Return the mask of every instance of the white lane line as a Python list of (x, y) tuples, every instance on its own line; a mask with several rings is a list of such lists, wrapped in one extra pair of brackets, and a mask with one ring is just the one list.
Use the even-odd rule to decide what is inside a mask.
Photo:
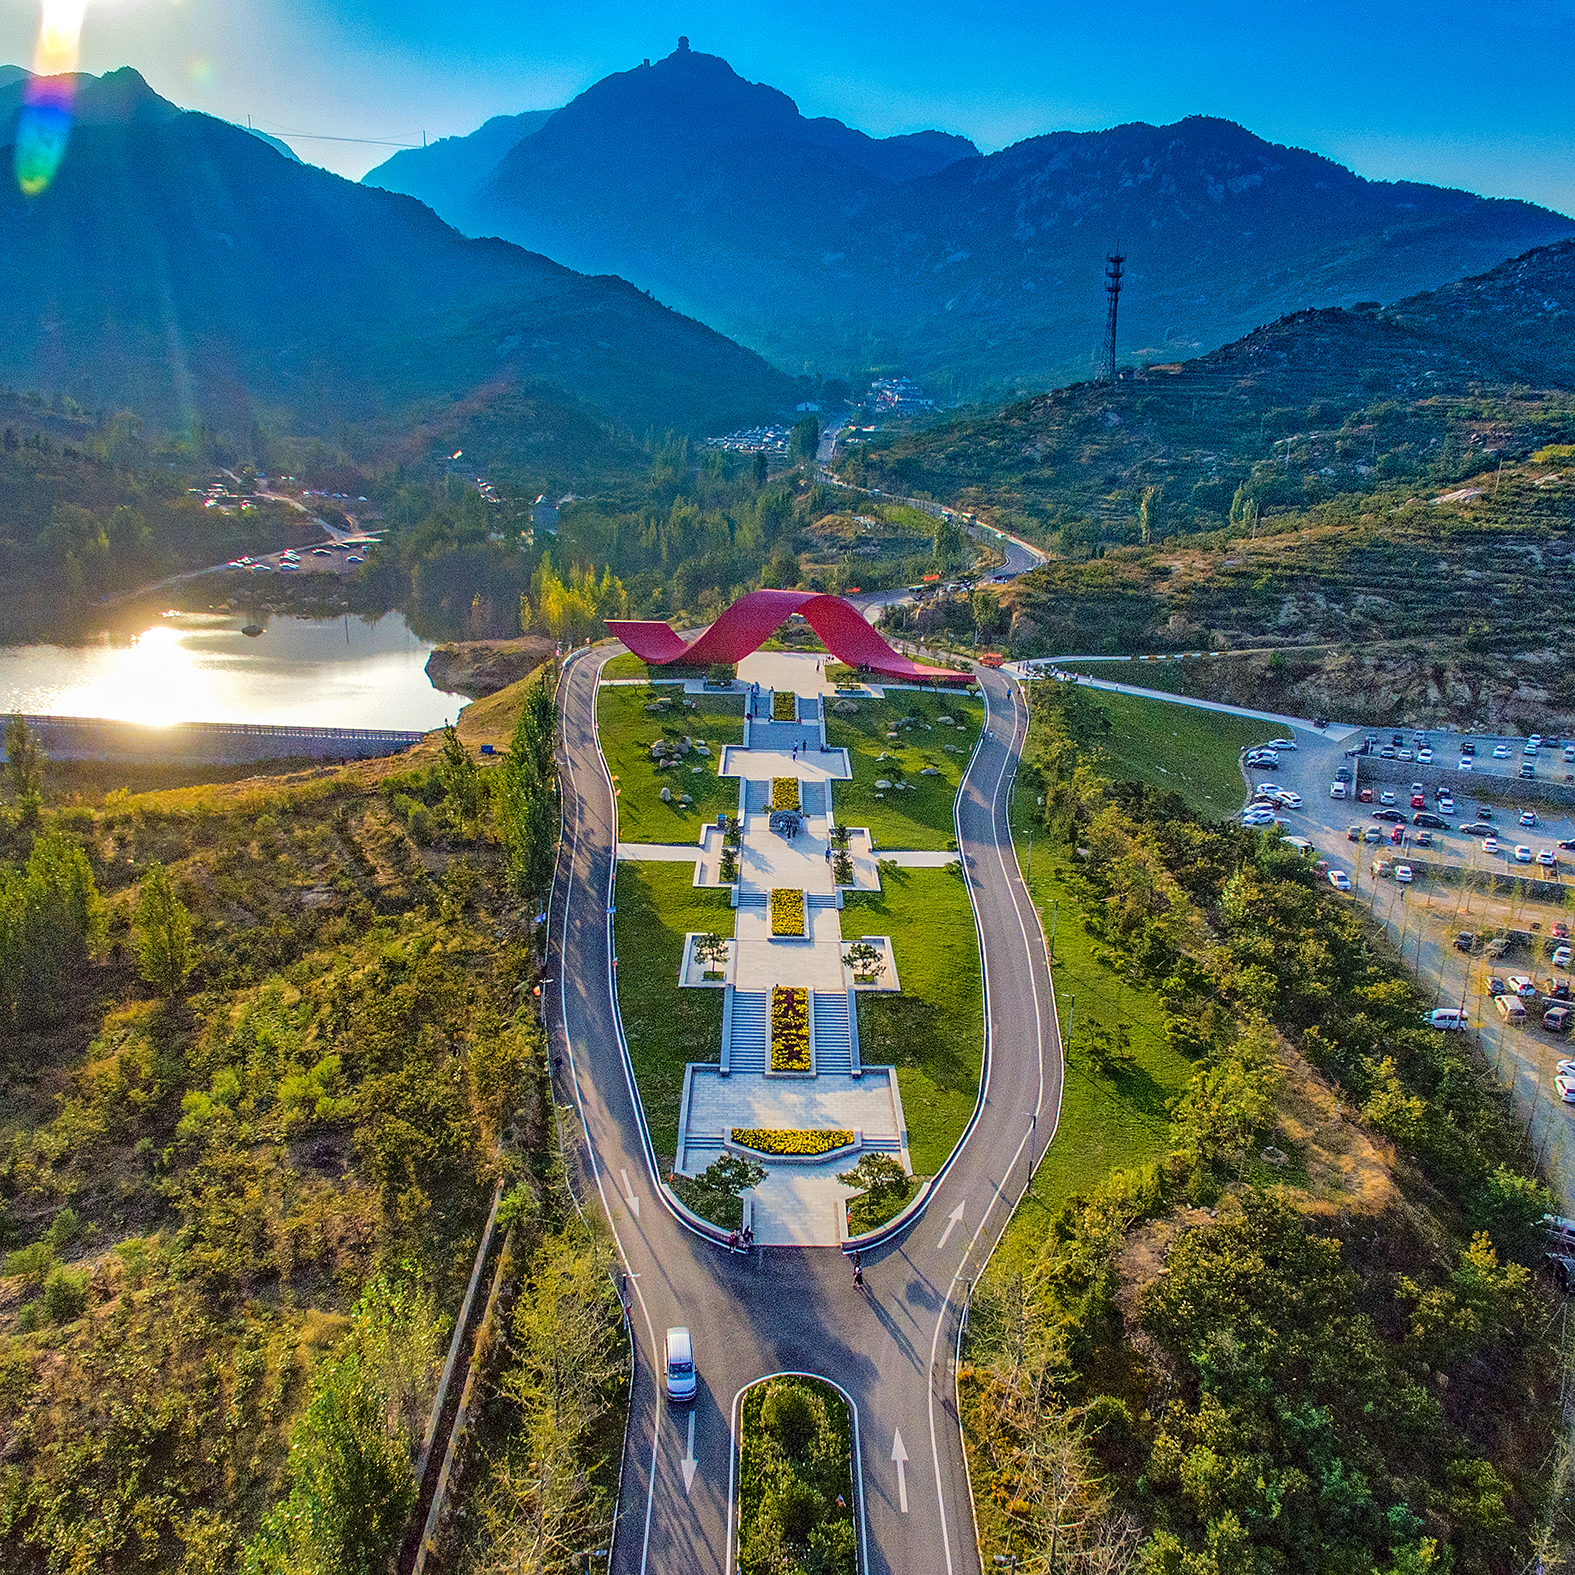
[(943, 1251), (953, 1230), (963, 1219), (965, 1205), (962, 1201), (957, 1206), (947, 1218), (947, 1223), (937, 1245), (937, 1252)]
[(909, 1457), (898, 1428), (895, 1432), (891, 1456), (897, 1471), (900, 1512), (906, 1515), (909, 1511), (906, 1478), (906, 1465)]
[(640, 1215), (640, 1201), (635, 1194), (626, 1168), (620, 1167), (620, 1173), (623, 1182), (624, 1198), (637, 1220)]
[(688, 1419), (687, 1453), (681, 1464), (682, 1468), (686, 1497), (690, 1495), (692, 1485), (698, 1466), (694, 1451), (696, 1412), (691, 1408)]

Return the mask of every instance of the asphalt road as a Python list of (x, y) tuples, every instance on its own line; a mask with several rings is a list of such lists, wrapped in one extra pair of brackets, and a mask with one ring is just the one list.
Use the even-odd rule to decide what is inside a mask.
[[(562, 684), (564, 839), (551, 900), (547, 1008), (557, 1101), (578, 1107), (586, 1141), (577, 1145), (584, 1194), (598, 1195), (615, 1234), (637, 1353), (612, 1569), (705, 1575), (733, 1568), (735, 1421), (740, 1393), (761, 1377), (792, 1370), (826, 1377), (846, 1391), (856, 1413), (861, 1569), (876, 1575), (977, 1575), (980, 1566), (955, 1405), (953, 1360), (965, 1298), (1056, 1127), (1061, 1099), (1061, 1046), (1042, 932), (1018, 871), (1006, 816), (1007, 795), (1027, 729), (1027, 711), (1016, 684), (1002, 674), (980, 673), (990, 707), (988, 731), (963, 780), (958, 812), (960, 845), (971, 883), (985, 961), (986, 1078), (977, 1117), (919, 1216), (897, 1240), (865, 1256), (865, 1291), (855, 1290), (848, 1261), (835, 1249), (759, 1249), (747, 1256), (714, 1247), (684, 1227), (662, 1201), (618, 1026), (610, 969), (614, 801), (595, 735), (595, 691), (600, 666), (619, 648), (601, 647), (571, 657)], [(700, 1388), (693, 1405), (670, 1406), (658, 1390), (660, 1342), (673, 1323), (693, 1331)]]

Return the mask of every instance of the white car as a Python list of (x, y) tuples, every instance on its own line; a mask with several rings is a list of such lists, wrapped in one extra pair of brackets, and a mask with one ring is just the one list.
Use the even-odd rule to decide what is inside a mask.
[(1511, 756), (1511, 751), (1508, 745), (1502, 743), (1495, 746), (1492, 753), (1494, 759), (1503, 760), (1508, 760)]
[(669, 1399), (679, 1403), (694, 1400), (697, 1392), (697, 1382), (690, 1331), (687, 1327), (675, 1326), (668, 1329), (666, 1334), (665, 1361), (666, 1388)]
[(1348, 791), (1345, 783), (1336, 781), (1331, 785), (1329, 796), (1336, 800), (1345, 800), (1348, 796)]
[(1391, 790), (1383, 790), (1379, 796), (1379, 804), (1385, 806), (1393, 806), (1396, 802), (1396, 794)]
[(1415, 758), (1412, 750), (1408, 748), (1401, 748), (1398, 752), (1398, 760), (1410, 762)]
[(1299, 746), (1293, 738), (1282, 738), (1270, 739), (1262, 748), (1275, 750), (1284, 749), (1296, 750)]
[(1498, 841), (1495, 837), (1490, 836), (1483, 839), (1481, 846), (1483, 852), (1490, 854), (1497, 854), (1500, 850), (1500, 845)]
[(1530, 827), (1537, 824), (1537, 817), (1535, 811), (1529, 809), (1521, 812), (1519, 819), (1519, 825)]
[(1510, 975), (1507, 979), (1508, 993), (1524, 999), (1532, 998), (1537, 994), (1534, 980), (1528, 976), (1518, 975)]
[(1329, 870), (1328, 876), (1329, 884), (1335, 889), (1342, 892), (1349, 892), (1352, 888), (1351, 880), (1345, 872), (1337, 869)]
[(1424, 747), (1417, 752), (1416, 758), (1418, 763), (1427, 764), (1432, 762), (1433, 758), (1433, 752), (1431, 748)]
[(1293, 790), (1280, 789), (1278, 795), (1279, 802), (1288, 808), (1294, 809), (1301, 808), (1303, 804), (1302, 796)]
[(1562, 945), (1554, 950), (1551, 960), (1552, 966), (1562, 968), (1571, 966), (1573, 953), (1570, 945)]
[(1564, 1102), (1575, 1103), (1575, 1073), (1565, 1072), (1559, 1072), (1555, 1078), (1555, 1087), (1559, 1097)]
[(1514, 850), (1514, 861), (1518, 863), (1530, 864), (1533, 860), (1533, 852), (1527, 845), (1517, 845)]
[(1410, 884), (1413, 879), (1412, 867), (1407, 864), (1400, 864), (1395, 867), (1394, 878), (1399, 884)]
[(1471, 772), (1473, 769), (1473, 761), (1468, 757), (1462, 757), (1459, 762), (1458, 770), (1462, 772)]
[(1555, 868), (1557, 861), (1555, 855), (1548, 848), (1537, 851), (1536, 862), (1541, 866), (1547, 868)]
[(1437, 813), (1448, 815), (1455, 813), (1455, 805), (1452, 797), (1446, 794), (1437, 801)]
[(1527, 743), (1534, 747), (1540, 747), (1543, 740), (1542, 735), (1535, 733), (1528, 736)]

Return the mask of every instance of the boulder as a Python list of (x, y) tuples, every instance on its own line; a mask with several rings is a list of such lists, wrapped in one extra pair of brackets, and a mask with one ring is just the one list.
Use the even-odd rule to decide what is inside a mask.
[(875, 785), (876, 789), (881, 790), (891, 789), (892, 785), (891, 781), (883, 778), (876, 780)]
[(690, 795), (686, 794), (681, 794), (678, 800), (680, 807), (687, 807), (691, 805), (693, 801)]
[(671, 803), (673, 798), (672, 792), (668, 787), (664, 786), (660, 791), (660, 798), (663, 803)]
[(940, 774), (938, 768), (934, 766), (927, 766), (922, 769), (920, 774), (926, 776), (937, 776)]

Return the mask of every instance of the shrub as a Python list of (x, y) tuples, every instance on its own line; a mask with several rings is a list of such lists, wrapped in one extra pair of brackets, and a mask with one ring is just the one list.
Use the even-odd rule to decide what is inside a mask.
[(797, 720), (797, 697), (795, 692), (778, 690), (773, 692), (773, 720), (781, 722), (793, 722)]
[(808, 991), (804, 988), (775, 986), (772, 992), (771, 1021), (771, 1069), (780, 1072), (807, 1072), (811, 1070), (808, 1012)]
[(845, 1185), (859, 1189), (857, 1195), (849, 1200), (849, 1224), (854, 1234), (873, 1229), (895, 1215), (908, 1200), (913, 1183), (898, 1161), (886, 1154), (865, 1153), (850, 1171), (838, 1174), (838, 1180)]
[(49, 1273), (45, 1281), (41, 1299), (41, 1309), (48, 1322), (59, 1324), (70, 1322), (80, 1316), (86, 1304), (89, 1277), (85, 1270), (74, 1270), (57, 1264)]
[(803, 891), (786, 888), (772, 888), (770, 895), (770, 918), (772, 935), (778, 937), (803, 937), (806, 932), (806, 909)]
[(4, 1259), (3, 1273), (6, 1278), (18, 1277), (30, 1282), (41, 1281), (55, 1262), (55, 1253), (48, 1240), (35, 1243), (8, 1253)]
[(800, 782), (796, 777), (780, 778), (772, 778), (771, 808), (773, 812), (799, 809), (801, 804)]
[(855, 1134), (850, 1130), (825, 1129), (817, 1130), (777, 1129), (732, 1129), (732, 1141), (761, 1153), (784, 1155), (816, 1155), (828, 1153), (852, 1143)]

